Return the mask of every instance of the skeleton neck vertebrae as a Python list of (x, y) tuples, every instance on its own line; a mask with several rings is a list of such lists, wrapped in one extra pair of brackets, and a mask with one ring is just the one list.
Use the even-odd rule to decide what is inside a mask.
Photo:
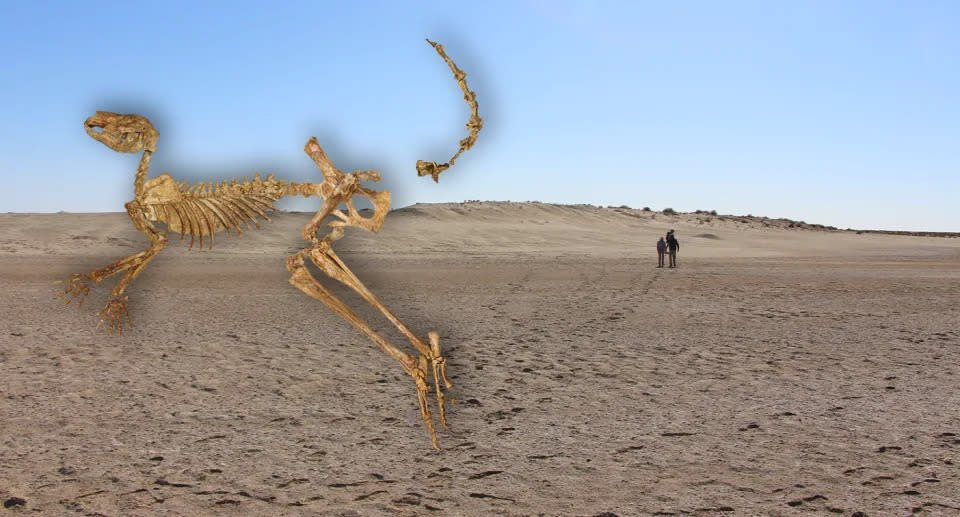
[[(111, 292), (111, 299), (97, 314), (102, 317), (96, 328), (104, 324), (109, 334), (121, 334), (124, 324), (132, 325), (126, 306), (125, 289), (167, 244), (169, 232), (180, 233), (181, 241), (190, 234), (190, 250), (198, 237), (201, 250), (206, 236), (209, 250), (213, 248), (215, 233), (235, 231), (242, 236), (241, 225), (259, 227), (258, 216), (269, 221), (267, 213), (275, 209), (273, 202), (287, 196), (315, 196), (323, 200), (320, 210), (304, 228), (302, 234), (308, 246), (287, 258), (286, 265), (291, 274), (290, 283), (308, 295), (321, 301), (368, 337), (385, 352), (398, 361), (415, 382), (420, 410), (434, 447), (438, 447), (427, 397), (430, 391), (429, 378), (432, 373), (441, 424), (446, 428), (444, 388), (451, 388), (437, 332), (430, 332), (426, 343), (400, 321), (353, 273), (332, 249), (331, 244), (342, 236), (346, 227), (355, 226), (377, 233), (390, 207), (390, 191), (376, 191), (361, 185), (363, 181), (381, 181), (378, 171), (356, 171), (345, 174), (335, 167), (315, 138), (310, 138), (303, 149), (324, 174), (322, 183), (295, 183), (276, 179), (272, 173), (262, 180), (258, 172), (252, 179), (195, 183), (179, 182), (167, 173), (146, 180), (149, 166), (159, 135), (147, 119), (138, 115), (98, 112), (84, 123), (89, 135), (117, 152), (143, 152), (134, 181), (135, 198), (124, 206), (134, 226), (150, 239), (147, 249), (119, 260), (101, 269), (73, 275), (60, 295), (68, 304), (75, 298), (80, 306), (91, 287), (120, 272), (125, 273)], [(348, 286), (375, 307), (407, 337), (418, 354), (416, 358), (391, 343), (373, 329), (342, 301), (330, 292), (304, 265), (308, 259), (326, 275)], [(469, 133), (448, 163), (418, 161), (416, 166), (419, 176), (429, 175), (437, 182), (440, 173), (449, 168), (461, 154), (473, 146), (482, 127), (475, 95), (466, 85), (465, 75), (446, 54), (442, 45), (427, 40), (450, 67), (471, 110), (471, 116), (466, 126)], [(371, 217), (364, 217), (354, 208), (353, 199), (356, 194), (366, 198), (375, 206)], [(318, 238), (317, 233), (327, 216), (333, 216), (327, 235)]]

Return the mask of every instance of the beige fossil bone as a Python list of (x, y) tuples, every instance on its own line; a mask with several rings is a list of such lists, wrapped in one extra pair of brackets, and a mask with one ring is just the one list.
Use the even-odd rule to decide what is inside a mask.
[[(430, 391), (429, 378), (432, 373), (441, 425), (447, 428), (444, 389), (451, 388), (437, 332), (428, 333), (428, 344), (418, 337), (385, 306), (354, 274), (330, 246), (343, 235), (346, 227), (353, 226), (376, 232), (382, 227), (390, 205), (390, 191), (376, 191), (361, 185), (361, 181), (381, 181), (378, 171), (356, 171), (346, 174), (336, 168), (315, 138), (309, 138), (304, 150), (320, 169), (324, 178), (322, 183), (295, 183), (275, 179), (272, 173), (262, 180), (258, 172), (252, 180), (213, 183), (203, 182), (192, 184), (176, 181), (166, 173), (146, 181), (147, 172), (159, 135), (147, 119), (140, 116), (99, 111), (85, 122), (85, 129), (90, 136), (116, 151), (129, 153), (143, 151), (134, 182), (135, 199), (124, 205), (136, 229), (147, 235), (150, 243), (147, 249), (90, 272), (72, 275), (59, 297), (64, 297), (66, 305), (76, 298), (80, 307), (91, 287), (120, 272), (126, 272), (111, 292), (111, 300), (97, 314), (102, 317), (96, 328), (106, 323), (108, 334), (121, 334), (125, 322), (132, 327), (126, 304), (125, 290), (147, 265), (167, 245), (169, 232), (180, 233), (182, 242), (187, 233), (191, 235), (190, 250), (198, 236), (201, 251), (205, 235), (212, 250), (215, 233), (234, 230), (241, 236), (241, 224), (258, 226), (257, 216), (269, 220), (266, 213), (274, 209), (273, 202), (285, 196), (318, 196), (324, 204), (303, 230), (303, 236), (311, 244), (287, 258), (286, 265), (291, 274), (290, 283), (308, 295), (319, 300), (369, 338), (386, 353), (399, 362), (415, 383), (420, 411), (435, 448), (439, 448), (427, 399)], [(408, 338), (419, 355), (415, 358), (397, 347), (376, 332), (343, 302), (322, 285), (304, 266), (307, 259), (314, 263), (324, 274), (348, 286), (377, 309)], [(450, 67), (471, 109), (471, 117), (466, 126), (470, 134), (460, 142), (460, 148), (447, 164), (418, 160), (416, 166), (419, 176), (430, 175), (436, 182), (440, 173), (449, 168), (464, 151), (472, 147), (482, 126), (475, 94), (467, 88), (464, 74), (446, 54), (442, 46), (427, 39)], [(353, 196), (367, 197), (374, 207), (374, 214), (364, 218), (354, 207)], [(335, 218), (327, 224), (331, 230), (320, 239), (316, 235), (327, 216)], [(158, 229), (153, 223), (166, 224), (166, 229)], [(346, 214), (340, 207), (346, 205)]]
[(469, 135), (460, 141), (458, 151), (453, 155), (448, 163), (441, 164), (419, 160), (416, 165), (419, 176), (431, 175), (434, 181), (438, 182), (439, 174), (453, 165), (458, 157), (465, 151), (470, 149), (474, 144), (483, 125), (483, 121), (479, 116), (475, 92), (469, 90), (465, 81), (466, 73), (457, 67), (455, 63), (446, 55), (443, 45), (426, 39), (431, 44), (448, 65), (456, 78), (461, 89), (464, 93), (464, 100), (471, 109), (471, 116), (466, 125)]

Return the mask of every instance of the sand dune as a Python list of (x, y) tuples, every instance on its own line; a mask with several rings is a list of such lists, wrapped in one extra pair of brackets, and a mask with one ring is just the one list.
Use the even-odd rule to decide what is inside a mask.
[[(353, 230), (335, 246), (354, 271), (418, 334), (438, 330), (446, 351), (457, 404), (449, 410), (451, 430), (438, 432), (442, 451), (433, 451), (418, 415), (412, 383), (400, 367), (328, 309), (289, 285), (283, 258), (303, 246), (299, 230), (312, 214), (281, 213), (240, 237), (217, 236), (213, 251), (190, 251), (175, 238), (128, 290), (134, 327), (118, 338), (93, 329), (113, 280), (95, 288), (82, 308), (64, 307), (52, 282), (140, 251), (147, 242), (123, 214), (0, 214), (0, 275), (5, 289), (0, 350), (0, 494), (11, 515), (732, 515), (959, 515), (960, 507), (960, 239), (832, 231), (771, 220), (580, 206), (488, 202), (418, 205), (393, 211), (378, 235)], [(681, 240), (680, 269), (657, 269), (653, 243), (670, 228)], [(401, 337), (353, 295), (333, 288), (397, 344)]]
[[(876, 257), (933, 253), (957, 248), (957, 243), (941, 237), (919, 237), (903, 240), (901, 235), (874, 232), (834, 231), (789, 227), (790, 221), (750, 217), (689, 214), (667, 215), (639, 210), (576, 205), (504, 202), (473, 202), (469, 203), (419, 204), (391, 211), (382, 230), (377, 234), (356, 230), (338, 243), (338, 249), (348, 253), (447, 253), (512, 254), (542, 256), (576, 253), (608, 257), (636, 257), (648, 255), (657, 238), (672, 228), (687, 244), (683, 256), (704, 258), (797, 256)], [(125, 213), (95, 214), (0, 214), (5, 227), (0, 240), (0, 252), (28, 254), (105, 255), (144, 245), (146, 238), (132, 227)], [(261, 222), (262, 230), (250, 229), (241, 237), (217, 234), (214, 246), (216, 254), (259, 254), (303, 247), (299, 231), (311, 213), (281, 213), (271, 216), (272, 222)]]

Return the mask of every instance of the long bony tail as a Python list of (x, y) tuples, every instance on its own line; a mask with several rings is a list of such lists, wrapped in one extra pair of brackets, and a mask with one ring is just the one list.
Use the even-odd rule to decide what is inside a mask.
[(440, 173), (452, 166), (461, 154), (472, 147), (476, 141), (479, 133), (483, 126), (483, 122), (478, 113), (478, 106), (475, 92), (469, 90), (465, 80), (466, 73), (457, 67), (455, 63), (446, 55), (443, 45), (426, 39), (432, 45), (448, 65), (453, 73), (461, 89), (464, 93), (464, 98), (471, 110), (471, 116), (466, 125), (469, 135), (460, 141), (458, 150), (451, 158), (448, 163), (440, 164), (436, 162), (427, 162), (423, 160), (418, 160), (416, 166), (419, 176), (430, 175), (436, 183)]

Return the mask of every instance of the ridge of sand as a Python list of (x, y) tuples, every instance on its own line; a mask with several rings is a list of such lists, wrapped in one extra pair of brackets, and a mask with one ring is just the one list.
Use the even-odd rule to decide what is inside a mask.
[[(542, 255), (582, 254), (608, 257), (649, 256), (658, 237), (673, 229), (680, 240), (682, 256), (708, 258), (803, 256), (809, 257), (892, 256), (960, 248), (960, 240), (884, 232), (845, 231), (779, 219), (687, 213), (668, 214), (625, 208), (606, 208), (589, 205), (562, 205), (532, 202), (469, 202), (461, 203), (417, 204), (392, 210), (378, 234), (351, 227), (346, 237), (337, 243), (337, 249), (344, 253), (427, 254), (440, 253)], [(146, 238), (132, 226), (125, 213), (62, 213), (54, 214), (0, 214), (0, 254), (36, 255), (80, 254), (114, 254), (146, 245)], [(241, 237), (216, 234), (213, 253), (285, 255), (305, 246), (299, 231), (314, 213), (310, 212), (279, 212), (270, 215), (272, 222), (260, 222), (261, 229), (246, 229)], [(172, 234), (170, 248), (188, 248), (189, 235), (182, 244)]]

